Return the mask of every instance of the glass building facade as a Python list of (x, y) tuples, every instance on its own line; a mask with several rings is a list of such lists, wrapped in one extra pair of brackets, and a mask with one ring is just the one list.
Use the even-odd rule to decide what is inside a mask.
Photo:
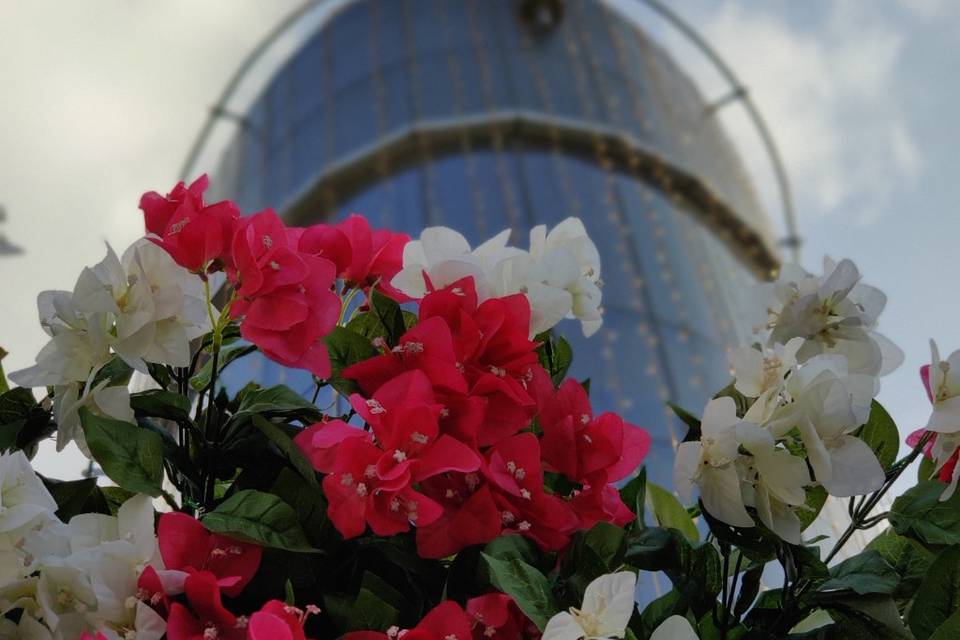
[[(597, 0), (544, 3), (564, 10), (552, 24), (538, 26), (523, 19), (520, 0), (359, 0), (343, 3), (277, 72), (244, 117), (225, 153), (212, 183), (249, 212), (273, 206), (295, 225), (334, 219), (360, 211), (374, 224), (418, 235), (425, 226), (444, 225), (459, 229), (474, 244), (507, 227), (513, 230), (512, 243), (526, 247), (529, 227), (581, 217), (603, 258), (605, 325), (593, 338), (583, 338), (577, 322), (565, 321), (557, 327), (574, 346), (573, 376), (591, 379), (594, 409), (615, 411), (651, 432), (654, 444), (646, 464), (650, 480), (670, 487), (674, 449), (685, 429), (666, 407), (668, 399), (698, 413), (713, 392), (730, 382), (726, 352), (743, 337), (737, 314), (745, 288), (777, 266), (768, 225), (733, 150), (695, 87), (663, 50), (609, 3)], [(226, 377), (287, 384), (305, 393), (313, 388), (309, 375), (253, 359), (238, 362)]]

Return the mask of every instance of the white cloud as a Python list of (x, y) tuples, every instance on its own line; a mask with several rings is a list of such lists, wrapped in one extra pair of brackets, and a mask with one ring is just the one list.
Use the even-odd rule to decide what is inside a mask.
[[(823, 24), (812, 30), (793, 24), (782, 14), (764, 10), (762, 6), (729, 1), (710, 11), (697, 13), (696, 26), (739, 75), (770, 126), (784, 158), (802, 219), (840, 213), (864, 224), (876, 216), (891, 194), (891, 184), (913, 185), (923, 166), (902, 111), (895, 78), (903, 44), (902, 31), (861, 3), (841, 2), (828, 4)], [(720, 112), (729, 133), (741, 149), (768, 210), (778, 211), (778, 198), (767, 158), (752, 126), (739, 108), (729, 107)], [(665, 37), (708, 96), (724, 94), (725, 88), (710, 64), (671, 33)]]

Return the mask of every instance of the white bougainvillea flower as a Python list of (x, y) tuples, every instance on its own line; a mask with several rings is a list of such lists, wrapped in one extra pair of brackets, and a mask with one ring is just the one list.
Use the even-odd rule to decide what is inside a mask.
[(736, 406), (733, 398), (721, 397), (710, 401), (705, 407), (701, 423), (701, 440), (693, 442), (684, 442), (678, 447), (674, 469), (674, 479), (678, 494), (687, 502), (691, 499), (694, 487), (698, 488), (705, 509), (714, 517), (732, 526), (745, 527), (755, 526), (753, 520), (745, 508), (737, 466), (738, 456), (737, 425), (742, 422), (736, 413)]
[(806, 500), (805, 488), (811, 481), (805, 460), (792, 454), (783, 447), (778, 447), (774, 439), (766, 429), (747, 422), (741, 422), (736, 428), (738, 442), (750, 455), (740, 457), (740, 472), (742, 483), (742, 491), (747, 505), (755, 508), (760, 519), (769, 529), (785, 540), (793, 544), (801, 544), (801, 524), (792, 507), (803, 505)]
[(635, 607), (635, 599), (636, 575), (632, 572), (620, 572), (601, 576), (592, 581), (586, 588), (582, 606), (558, 613), (549, 620), (543, 633), (542, 640), (566, 640), (622, 638)]
[(56, 502), (33, 470), (25, 454), (21, 450), (10, 454), (0, 455), (0, 534), (9, 534), (22, 529), (46, 514), (53, 514), (57, 509)]
[(786, 378), (797, 365), (796, 354), (803, 344), (805, 339), (797, 337), (790, 340), (786, 345), (776, 344), (771, 347), (756, 348), (747, 346), (736, 349), (730, 355), (729, 359), (734, 372), (736, 389), (746, 397), (755, 399), (745, 415), (744, 420), (758, 424), (764, 424), (781, 402)]
[(424, 230), (419, 240), (408, 242), (404, 249), (403, 268), (391, 281), (391, 285), (413, 298), (421, 298), (431, 289), (439, 289), (466, 277), (473, 277), (480, 302), (490, 298), (523, 293), (531, 304), (531, 336), (551, 328), (564, 318), (580, 319), (585, 336), (592, 335), (602, 324), (599, 254), (579, 219), (568, 218), (548, 232), (545, 226), (535, 227), (531, 232), (531, 251), (506, 246), (511, 231), (505, 230), (473, 250), (461, 234), (445, 227), (431, 227)]
[(960, 350), (955, 351), (948, 356), (946, 360), (941, 360), (938, 348), (935, 342), (931, 339), (931, 364), (929, 368), (929, 392), (933, 407), (931, 415), (927, 422), (926, 429), (940, 433), (955, 433), (960, 432)]
[(860, 282), (861, 275), (852, 261), (846, 260), (837, 263), (825, 257), (823, 276), (815, 276), (795, 265), (784, 265), (776, 282), (758, 287), (758, 300), (763, 320), (757, 323), (757, 330), (767, 333), (769, 344), (784, 343), (798, 336), (806, 340), (796, 356), (801, 363), (820, 353), (839, 353), (847, 358), (849, 371), (876, 376), (891, 372), (903, 363), (903, 353), (891, 342), (876, 331), (877, 319), (886, 304), (886, 297), (880, 290)]
[(798, 430), (817, 480), (832, 496), (843, 497), (865, 494), (880, 488), (884, 481), (884, 472), (870, 446), (851, 434), (869, 418), (871, 400), (876, 392), (876, 379), (868, 375), (847, 373), (845, 357), (837, 355), (822, 355), (811, 359), (788, 378), (785, 388), (791, 402), (776, 410), (766, 426), (775, 438), (781, 438), (794, 429)]
[(650, 640), (700, 640), (694, 629), (687, 619), (678, 615), (674, 615), (669, 617), (655, 629), (653, 633), (650, 637)]
[(79, 416), (80, 407), (85, 407), (95, 415), (135, 423), (135, 416), (130, 404), (130, 390), (124, 386), (108, 386), (109, 380), (102, 380), (90, 389), (90, 383), (74, 383), (55, 387), (53, 408), (58, 427), (56, 445), (57, 451), (61, 451), (70, 441), (75, 441), (80, 449), (88, 458), (92, 456), (87, 448)]

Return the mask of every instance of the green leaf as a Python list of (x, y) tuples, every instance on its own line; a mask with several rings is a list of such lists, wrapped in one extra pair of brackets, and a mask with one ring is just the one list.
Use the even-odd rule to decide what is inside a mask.
[(9, 424), (18, 421), (27, 419), (31, 411), (38, 405), (30, 389), (21, 387), (16, 387), (0, 394), (0, 425)]
[(900, 577), (900, 583), (894, 597), (911, 598), (934, 558), (934, 554), (926, 550), (919, 542), (899, 535), (889, 527), (868, 544), (867, 548), (878, 552), (897, 572)]
[(908, 620), (910, 628), (918, 640), (926, 640), (942, 625), (960, 609), (960, 544), (948, 548), (939, 554), (933, 562), (918, 588), (909, 612)]
[(379, 354), (369, 338), (343, 327), (337, 326), (324, 339), (330, 357), (332, 368), (330, 383), (336, 390), (345, 395), (358, 391), (360, 387), (352, 380), (342, 378), (341, 373), (344, 369), (355, 363), (374, 357)]
[(624, 504), (634, 512), (636, 516), (635, 521), (640, 528), (645, 526), (646, 479), (646, 471), (645, 467), (641, 467), (639, 473), (625, 485), (620, 490), (620, 497)]
[(844, 597), (833, 596), (821, 605), (837, 623), (831, 630), (829, 637), (847, 640), (912, 640), (910, 632), (904, 627), (896, 605), (890, 596), (873, 594), (865, 596), (855, 595)]
[(827, 491), (821, 486), (817, 485), (806, 489), (806, 500), (804, 506), (796, 510), (796, 514), (801, 523), (801, 531), (805, 530), (811, 524), (815, 521), (822, 509), (828, 497)]
[(484, 553), (482, 556), (490, 571), (491, 582), (500, 591), (512, 597), (519, 607), (534, 624), (542, 631), (545, 627), (547, 622), (557, 611), (554, 596), (547, 578), (535, 568), (519, 559), (500, 560)]
[(314, 488), (319, 488), (315, 470), (303, 452), (281, 428), (259, 415), (253, 415), (253, 423), (278, 449), (307, 483)]
[(898, 534), (916, 539), (929, 546), (946, 546), (960, 543), (960, 492), (956, 492), (947, 501), (941, 501), (940, 496), (945, 488), (945, 484), (935, 481), (925, 481), (911, 488), (895, 500), (890, 512), (889, 521)]
[(894, 568), (875, 550), (866, 550), (830, 568), (830, 579), (820, 586), (820, 591), (850, 590), (861, 595), (872, 594), (892, 594), (899, 583), (900, 577)]
[(545, 568), (549, 562), (546, 556), (535, 543), (523, 536), (516, 534), (499, 536), (487, 544), (483, 549), (483, 553), (498, 560), (506, 560), (517, 559), (539, 568)]
[(254, 490), (242, 490), (229, 497), (213, 511), (206, 514), (202, 519), (203, 524), (211, 531), (231, 536), (265, 546), (297, 552), (312, 552), (316, 551), (309, 543), (293, 508), (277, 496)]
[(160, 435), (152, 431), (130, 423), (94, 415), (83, 406), (79, 413), (86, 441), (92, 455), (102, 468), (105, 474), (119, 486), (128, 490), (156, 497), (160, 495), (163, 476), (163, 442)]
[[(224, 349), (220, 351), (218, 359), (218, 375), (232, 362), (257, 350), (256, 345), (244, 345), (228, 349)], [(209, 385), (212, 377), (212, 371), (213, 361), (210, 357), (203, 366), (189, 381), (190, 385), (194, 390), (199, 392), (206, 389)]]
[(8, 352), (1, 347), (0, 348), (0, 393), (4, 393), (8, 391), (9, 387), (4, 370), (2, 363), (3, 358), (7, 356)]
[(108, 386), (126, 386), (129, 382), (133, 373), (133, 368), (118, 356), (114, 356), (109, 362), (99, 369), (91, 385), (91, 389), (104, 381), (108, 382)]
[(672, 402), (667, 402), (667, 404), (673, 411), (688, 427), (688, 431), (683, 440), (683, 442), (699, 440), (701, 431), (701, 423), (699, 419), (678, 405)]
[(108, 506), (97, 486), (97, 479), (92, 477), (73, 481), (65, 481), (47, 478), (42, 478), (44, 484), (56, 502), (58, 507), (56, 514), (58, 518), (64, 522), (68, 522), (75, 515), (87, 512), (108, 512)]
[(186, 397), (177, 393), (159, 389), (152, 389), (130, 395), (130, 404), (137, 417), (155, 417), (173, 420), (189, 420), (190, 400)]
[(936, 463), (925, 456), (921, 456), (917, 474), (918, 482), (923, 482), (937, 479), (937, 472)]
[(928, 640), (955, 640), (960, 637), (960, 611), (955, 612), (939, 626), (934, 631)]
[(874, 399), (871, 405), (871, 411), (867, 423), (859, 430), (858, 437), (864, 441), (874, 452), (884, 470), (889, 469), (897, 459), (900, 442), (899, 432), (895, 423), (883, 406)]
[(235, 415), (248, 415), (259, 414), (266, 417), (277, 417), (303, 414), (316, 416), (319, 420), (320, 414), (316, 406), (288, 387), (283, 385), (278, 385), (267, 388), (259, 388), (250, 390), (243, 396)]
[(656, 521), (659, 526), (666, 528), (673, 528), (679, 530), (693, 543), (699, 542), (699, 531), (687, 511), (673, 494), (667, 490), (653, 483), (647, 483), (647, 498)]
[(407, 328), (405, 319), (398, 303), (375, 288), (371, 288), (369, 300), (371, 312), (375, 314), (386, 333), (385, 339), (390, 346), (396, 346)]
[(684, 615), (689, 606), (687, 598), (678, 590), (672, 589), (662, 596), (654, 600), (644, 608), (641, 614), (641, 619), (643, 627), (646, 632), (645, 637), (650, 635), (656, 629), (668, 618), (673, 615)]
[[(537, 349), (538, 357), (541, 364), (550, 376), (554, 386), (558, 386), (563, 382), (572, 363), (573, 355), (572, 349), (566, 339), (561, 336), (556, 336), (549, 330), (537, 335), (534, 340), (540, 343)], [(584, 384), (585, 390), (589, 393), (588, 384)]]
[(136, 495), (136, 493), (119, 487), (112, 486), (100, 487), (100, 492), (106, 502), (108, 510), (111, 515), (116, 515), (120, 506), (128, 500)]
[(747, 569), (742, 575), (741, 580), (741, 586), (736, 599), (734, 610), (735, 616), (739, 619), (751, 607), (759, 592), (761, 580), (765, 565), (761, 564), (754, 564)]
[(282, 468), (269, 490), (293, 508), (298, 520), (314, 547), (329, 550), (336, 546), (340, 538), (335, 532), (327, 518), (327, 500), (318, 487), (310, 485), (300, 474), (289, 468)]

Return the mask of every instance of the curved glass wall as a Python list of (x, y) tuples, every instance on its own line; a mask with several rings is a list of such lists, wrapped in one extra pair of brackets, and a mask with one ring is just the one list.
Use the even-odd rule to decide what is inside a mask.
[[(569, 1), (561, 24), (543, 33), (517, 20), (517, 2), (506, 0), (365, 0), (349, 3), (326, 23), (278, 73), (241, 123), (212, 185), (250, 212), (273, 205), (297, 225), (362, 212), (374, 224), (418, 235), (425, 226), (443, 224), (462, 231), (474, 245), (504, 228), (513, 228), (512, 243), (526, 247), (529, 227), (554, 224), (571, 215), (582, 217), (603, 258), (605, 325), (595, 336), (585, 340), (577, 322), (563, 322), (558, 328), (574, 346), (573, 376), (591, 379), (594, 410), (615, 410), (652, 433), (653, 447), (646, 463), (651, 481), (670, 487), (674, 449), (685, 429), (666, 406), (668, 399), (698, 412), (713, 392), (730, 382), (726, 351), (742, 339), (737, 313), (745, 287), (776, 263), (765, 218), (725, 137), (692, 84), (645, 35), (600, 0)], [(314, 386), (309, 376), (251, 356), (232, 365), (223, 378), (229, 384), (255, 377), (265, 384), (286, 383), (309, 397)]]

